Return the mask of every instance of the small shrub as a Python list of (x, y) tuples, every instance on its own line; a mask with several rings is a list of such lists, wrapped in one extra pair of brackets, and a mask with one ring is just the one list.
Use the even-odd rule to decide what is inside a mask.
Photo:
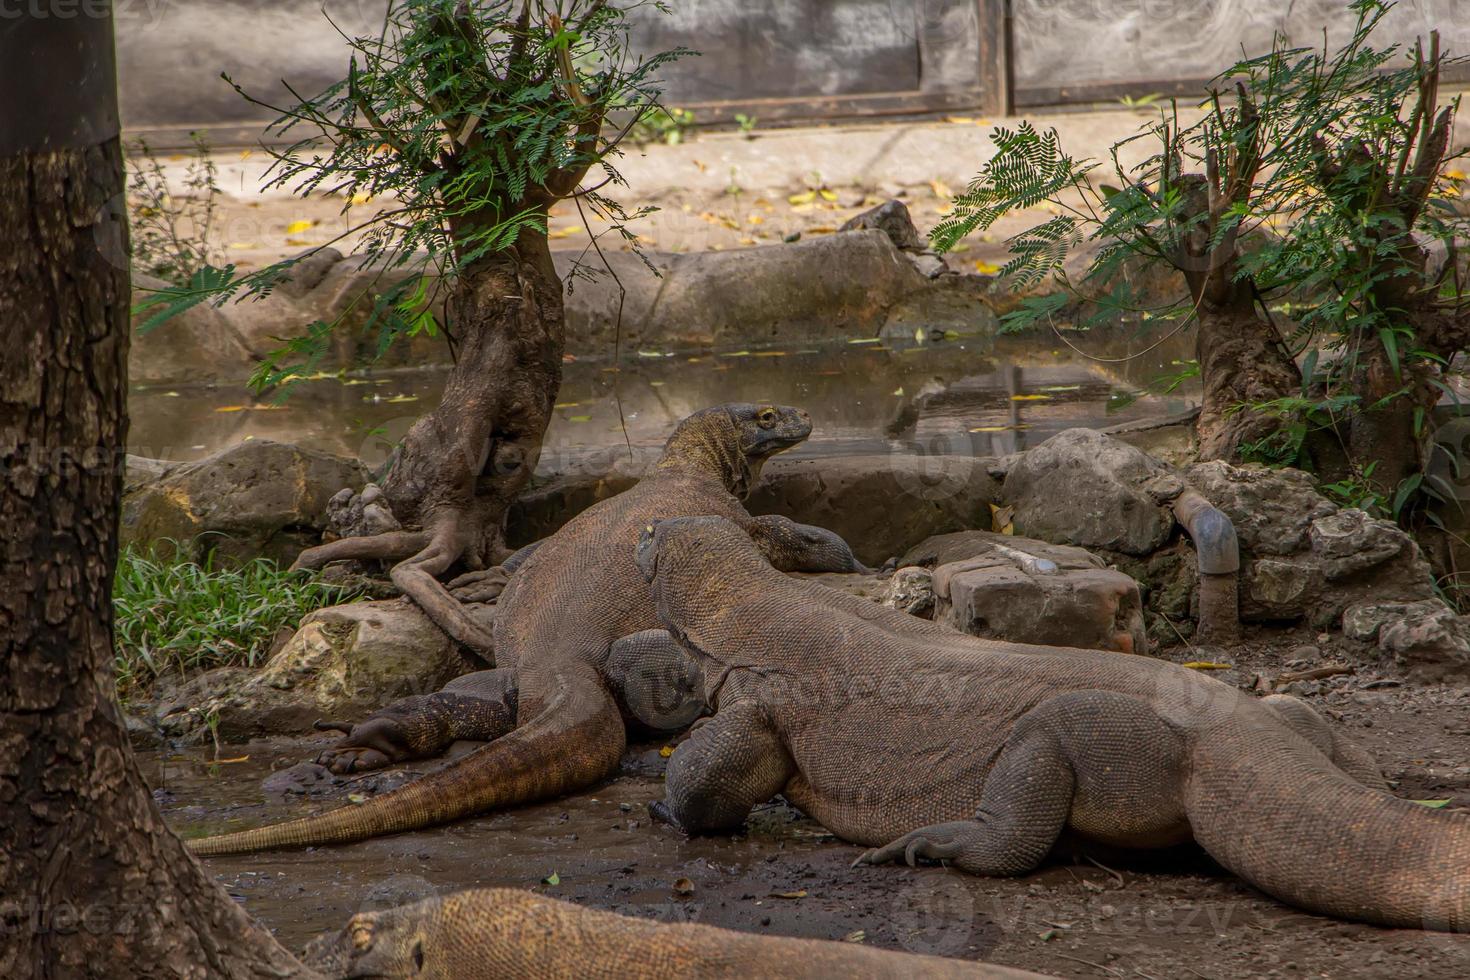
[(128, 200), (133, 262), (141, 271), (176, 284), (187, 283), (198, 270), (223, 262), (221, 253), (209, 243), (216, 216), (218, 195), (217, 170), (207, 142), (201, 134), (191, 133), (195, 155), (184, 171), (182, 196), (171, 195), (163, 166), (150, 145), (140, 137), (134, 145), (128, 182)]
[(294, 625), (306, 614), (324, 606), (349, 601), (359, 596), (355, 590), (328, 584), (303, 574), (287, 572), (272, 560), (260, 558), (239, 566), (217, 566), (212, 557), (201, 564), (162, 557), (157, 553), (125, 549), (120, 557), (114, 587), (116, 675), (120, 698), (126, 700), (170, 670), (181, 673), (229, 665), (257, 666), (266, 655), (279, 628)]

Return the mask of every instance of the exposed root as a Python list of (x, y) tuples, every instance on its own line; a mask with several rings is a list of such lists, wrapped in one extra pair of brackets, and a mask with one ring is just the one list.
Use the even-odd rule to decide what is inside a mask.
[(317, 570), (332, 562), (350, 560), (373, 560), (394, 561), (409, 558), (421, 552), (430, 542), (430, 535), (426, 532), (396, 531), (370, 536), (344, 538), (304, 550), (292, 565), (291, 570)]

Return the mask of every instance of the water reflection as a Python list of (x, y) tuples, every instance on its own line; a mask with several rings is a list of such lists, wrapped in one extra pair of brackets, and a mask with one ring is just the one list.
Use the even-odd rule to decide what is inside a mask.
[[(1197, 388), (1185, 386), (1165, 396), (1144, 390), (1158, 377), (1178, 373), (1177, 361), (1191, 355), (1192, 337), (1178, 338), (1139, 357), (1119, 362), (1092, 361), (1064, 345), (1028, 337), (921, 345), (844, 344), (798, 349), (761, 349), (634, 354), (615, 367), (609, 360), (581, 360), (566, 364), (563, 386), (546, 442), (546, 466), (627, 441), (640, 448), (658, 446), (676, 421), (703, 406), (725, 401), (767, 401), (798, 405), (811, 411), (817, 431), (796, 455), (889, 451), (897, 445), (918, 445), (928, 452), (997, 455), (1021, 450), (1074, 425), (1096, 427), (1180, 412), (1198, 402)], [(242, 386), (139, 388), (132, 393), (130, 452), (164, 459), (192, 459), (247, 438), (276, 439), (380, 462), (417, 416), (435, 404), (442, 390), (445, 371), (419, 369), (304, 382), (282, 403), (253, 396)], [(1148, 347), (1148, 339), (1122, 334), (1113, 338), (1090, 334), (1082, 346), (1097, 357), (1118, 358)]]

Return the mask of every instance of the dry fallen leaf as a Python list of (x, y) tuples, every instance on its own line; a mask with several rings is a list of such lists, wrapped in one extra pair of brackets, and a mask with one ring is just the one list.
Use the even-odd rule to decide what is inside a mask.
[(1232, 664), (1209, 661), (1190, 661), (1181, 665), (1187, 668), (1198, 670), (1226, 670), (1234, 668)]
[(695, 890), (693, 882), (688, 877), (681, 877), (674, 882), (673, 887), (674, 893), (681, 896), (688, 896), (693, 894)]
[(994, 275), (1000, 272), (1002, 266), (983, 260), (975, 260), (973, 264), (978, 274), (985, 275)]
[(314, 220), (296, 220), (287, 225), (286, 230), (286, 235), (293, 235), (310, 229), (315, 226), (318, 222)]
[(808, 893), (804, 888), (797, 890), (779, 893), (772, 893), (772, 897), (795, 900), (807, 897)]

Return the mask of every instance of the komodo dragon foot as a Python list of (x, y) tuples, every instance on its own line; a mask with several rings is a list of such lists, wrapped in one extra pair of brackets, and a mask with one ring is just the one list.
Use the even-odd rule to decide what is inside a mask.
[(491, 741), (514, 728), (518, 691), (514, 672), (507, 669), (479, 671), (454, 679), (439, 692), (399, 699), (358, 724), (318, 720), (316, 729), (341, 731), (347, 736), (318, 756), (317, 763), (338, 774), (359, 773), (410, 760), (438, 756), (457, 740)]

